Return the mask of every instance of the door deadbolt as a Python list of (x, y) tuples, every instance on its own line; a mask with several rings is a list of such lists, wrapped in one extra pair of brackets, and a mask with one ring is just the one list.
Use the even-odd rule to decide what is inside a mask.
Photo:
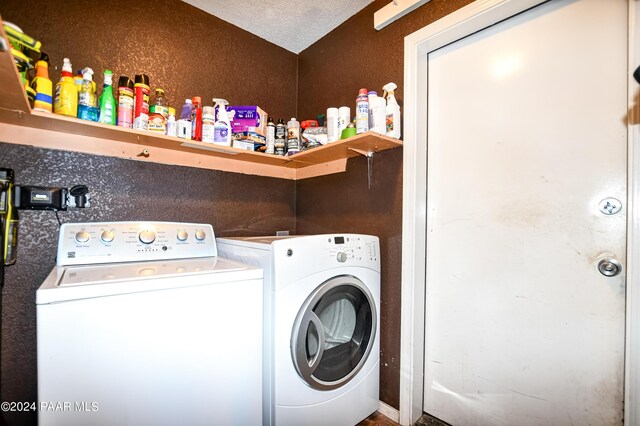
[(600, 212), (606, 215), (614, 215), (621, 211), (622, 203), (618, 199), (610, 197), (611, 198), (606, 198), (602, 200), (599, 204), (599, 208)]
[(601, 274), (607, 277), (612, 277), (618, 275), (622, 271), (622, 266), (618, 260), (611, 258), (601, 259), (598, 265), (598, 269)]

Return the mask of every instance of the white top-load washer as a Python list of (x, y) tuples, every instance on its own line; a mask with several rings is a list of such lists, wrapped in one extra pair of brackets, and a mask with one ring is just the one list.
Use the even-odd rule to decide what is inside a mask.
[(60, 229), (57, 264), (36, 293), (39, 425), (164, 425), (259, 424), (262, 420), (262, 330), (263, 274), (261, 269), (218, 257), (212, 225), (160, 222), (65, 223)]
[(218, 238), (218, 248), (221, 256), (262, 267), (265, 271), (265, 311), (264, 400), (263, 425), (318, 425), (353, 426), (379, 408), (379, 323), (380, 301), (380, 261), (378, 237), (350, 234), (327, 235), (276, 237)]

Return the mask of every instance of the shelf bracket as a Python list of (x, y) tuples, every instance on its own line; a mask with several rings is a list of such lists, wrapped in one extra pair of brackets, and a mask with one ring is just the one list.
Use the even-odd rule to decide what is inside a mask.
[(349, 147), (348, 149), (366, 157), (367, 159), (367, 171), (368, 183), (368, 187), (369, 191), (371, 189), (372, 173), (373, 163), (372, 163), (374, 151), (365, 151)]

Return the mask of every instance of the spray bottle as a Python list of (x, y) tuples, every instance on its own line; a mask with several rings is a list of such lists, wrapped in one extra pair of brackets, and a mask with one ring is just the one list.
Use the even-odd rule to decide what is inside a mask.
[(197, 141), (202, 141), (202, 112), (203, 114), (201, 96), (195, 96), (190, 100), (192, 100), (191, 121), (191, 139)]
[(213, 98), (213, 101), (217, 110), (217, 119), (214, 126), (214, 138), (213, 142), (218, 145), (231, 146), (232, 133), (230, 121), (225, 106), (229, 104), (225, 99)]
[(191, 99), (185, 99), (185, 103), (182, 108), (180, 118), (177, 122), (177, 137), (185, 139), (190, 140), (192, 131), (191, 115), (192, 111), (192, 103)]
[(394, 96), (394, 91), (397, 87), (396, 84), (391, 82), (382, 87), (387, 96), (386, 116), (386, 135), (393, 138), (399, 139), (401, 135), (400, 130), (401, 123), (400, 112), (400, 108)]
[(56, 85), (55, 89), (54, 112), (66, 116), (77, 117), (78, 101), (78, 91), (73, 78), (72, 69), (72, 65), (68, 58), (64, 58), (60, 81)]
[(116, 115), (117, 107), (112, 87), (112, 71), (108, 69), (104, 71), (104, 79), (103, 92), (99, 100), (100, 107), (99, 112), (99, 122), (105, 124), (116, 125)]
[(48, 68), (48, 62), (41, 60), (36, 63), (36, 75), (31, 84), (32, 88), (36, 91), (36, 95), (34, 105), (34, 110), (52, 113), (53, 98), (52, 97), (52, 83), (49, 77)]
[(83, 70), (83, 81), (81, 89), (79, 93), (78, 110), (78, 118), (91, 121), (98, 121), (98, 116), (97, 99), (95, 91), (95, 86), (92, 79), (93, 71), (90, 67)]

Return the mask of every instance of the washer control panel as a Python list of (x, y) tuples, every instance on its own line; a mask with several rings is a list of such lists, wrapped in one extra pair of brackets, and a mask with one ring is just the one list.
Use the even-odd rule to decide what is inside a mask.
[(61, 226), (59, 235), (57, 265), (74, 265), (176, 259), (218, 256), (213, 227), (208, 224), (202, 224), (167, 222), (98, 222), (94, 223), (68, 223)]
[(378, 261), (377, 244), (377, 239), (355, 234), (346, 234), (344, 235), (335, 235), (327, 236), (327, 250), (329, 257), (336, 259), (340, 263), (349, 263), (349, 261)]

